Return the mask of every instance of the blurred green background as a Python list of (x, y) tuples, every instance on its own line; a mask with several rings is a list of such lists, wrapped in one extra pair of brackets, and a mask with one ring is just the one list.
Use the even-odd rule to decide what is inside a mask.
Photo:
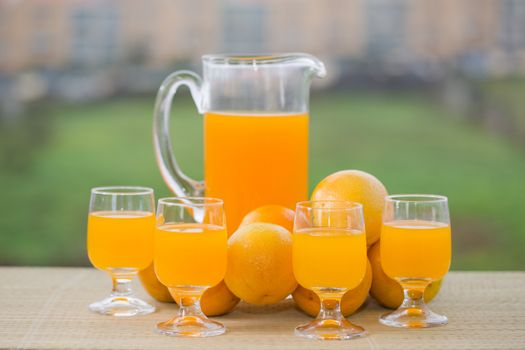
[[(477, 22), (466, 29), (477, 33), (477, 41), (470, 40), (447, 56), (430, 46), (431, 59), (413, 50), (407, 33), (402, 41), (388, 30), (407, 23), (415, 5), (430, 2), (394, 1), (371, 1), (375, 7), (363, 10), (360, 22), (370, 34), (344, 34), (345, 27), (329, 29), (324, 47), (317, 44), (320, 38), (282, 28), (290, 42), (279, 42), (274, 34), (266, 34), (282, 7), (323, 6), (316, 0), (308, 6), (298, 2), (222, 1), (197, 16), (190, 1), (152, 2), (133, 0), (126, 6), (121, 2), (76, 2), (68, 5), (49, 1), (2, 3), (0, 7), (0, 50), (7, 48), (9, 53), (0, 55), (0, 265), (89, 265), (84, 242), (90, 188), (103, 185), (142, 185), (154, 187), (157, 197), (170, 195), (155, 163), (151, 132), (155, 90), (172, 69), (189, 68), (200, 70), (199, 54), (221, 51), (309, 51), (328, 63), (329, 81), (313, 87), (311, 102), (310, 189), (325, 176), (341, 169), (359, 169), (372, 173), (385, 184), (390, 193), (435, 193), (449, 196), (453, 230), (453, 269), (496, 270), (525, 268), (525, 227), (522, 216), (525, 212), (525, 38), (515, 33), (525, 33), (525, 7), (514, 1), (483, 1), (479, 7), (469, 0), (458, 1), (476, 18), (482, 18), (497, 5), (499, 19), (516, 25), (510, 29)], [(147, 25), (127, 12), (134, 8), (157, 8), (151, 15), (178, 18), (186, 12), (199, 29), (212, 15), (222, 19), (221, 39), (204, 29), (188, 48), (174, 40), (164, 62), (154, 52), (155, 30), (143, 42), (138, 31), (123, 35), (124, 24), (140, 28)], [(172, 133), (175, 152), (187, 175), (202, 178), (202, 121), (187, 93), (182, 93), (174, 100)], [(66, 6), (74, 33), (71, 57), (62, 61), (51, 54), (60, 51), (52, 44), (60, 32), (49, 31), (49, 37), (30, 33), (46, 33), (47, 23), (61, 23), (60, 6)], [(316, 16), (311, 10), (292, 15), (291, 24), (301, 16), (315, 29), (316, 18), (350, 27), (357, 17), (334, 19), (338, 2), (327, 0), (330, 9)], [(25, 52), (15, 34), (26, 19), (39, 20), (27, 35), (34, 48)], [(99, 44), (106, 32), (99, 33), (101, 24), (120, 28), (110, 44)], [(379, 23), (390, 23), (378, 34), (373, 30)], [(365, 46), (361, 51), (351, 51), (356, 40)], [(442, 42), (453, 41), (451, 34), (442, 34)], [(428, 23), (421, 30), (433, 31), (436, 24)], [(348, 52), (335, 49), (348, 41)], [(508, 39), (501, 39), (493, 33), (507, 33)], [(32, 51), (48, 53), (31, 57)], [(134, 43), (124, 45), (129, 35)], [(380, 13), (379, 22), (371, 13)]]

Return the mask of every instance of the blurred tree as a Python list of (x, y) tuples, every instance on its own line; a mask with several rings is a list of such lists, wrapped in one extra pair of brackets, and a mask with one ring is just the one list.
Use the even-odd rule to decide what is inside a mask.
[(0, 109), (0, 167), (4, 173), (20, 173), (29, 171), (38, 151), (50, 140), (53, 132), (52, 116), (46, 111), (45, 105), (39, 103), (34, 105), (24, 106), (20, 102), (10, 101), (5, 104), (4, 108)]

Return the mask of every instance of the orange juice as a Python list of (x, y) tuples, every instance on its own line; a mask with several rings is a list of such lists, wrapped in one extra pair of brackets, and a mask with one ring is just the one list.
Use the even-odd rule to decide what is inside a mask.
[(381, 234), (381, 263), (384, 270), (387, 275), (392, 278), (415, 278), (439, 280), (448, 272), (451, 259), (451, 232), (450, 225), (436, 222), (416, 220), (403, 220), (390, 222), (383, 224)]
[(216, 285), (223, 279), (226, 272), (227, 254), (227, 234), (225, 228), (218, 226), (206, 224), (167, 224), (156, 228), (155, 241), (154, 266), (156, 274), (162, 284), (169, 287), (184, 286), (197, 286), (208, 287)]
[(356, 287), (362, 280), (365, 274), (367, 262), (366, 236), (363, 231), (344, 229), (322, 228), (308, 228), (295, 231), (293, 235), (293, 269), (296, 280), (303, 287), (314, 290), (325, 288), (332, 288), (351, 289)]
[(277, 204), (294, 209), (297, 201), (307, 200), (308, 154), (308, 114), (271, 115), (255, 114), (233, 114), (205, 113), (204, 120), (205, 173), (206, 196), (224, 199), (227, 220), (230, 234), (234, 232), (245, 214), (262, 205)]
[(88, 237), (87, 241), (89, 258), (92, 264), (96, 267), (104, 270), (110, 268), (133, 268), (141, 271), (151, 264), (153, 257), (153, 248), (155, 224), (155, 217), (153, 213), (138, 211), (101, 211), (90, 213), (88, 219)]

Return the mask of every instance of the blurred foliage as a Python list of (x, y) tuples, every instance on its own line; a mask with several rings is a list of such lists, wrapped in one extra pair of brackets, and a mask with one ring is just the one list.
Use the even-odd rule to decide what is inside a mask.
[(31, 106), (22, 112), (13, 115), (0, 111), (0, 167), (3, 172), (25, 172), (29, 171), (39, 148), (44, 147), (50, 138), (53, 131), (53, 120), (51, 115), (48, 110), (47, 105), (41, 104), (38, 106)]
[[(525, 265), (521, 247), (525, 244), (525, 227), (522, 223), (525, 164), (525, 152), (504, 136), (444, 109), (443, 105), (419, 93), (400, 93), (342, 91), (314, 95), (311, 102), (310, 188), (327, 175), (338, 170), (356, 168), (371, 172), (384, 182), (390, 193), (439, 193), (450, 197), (454, 242), (453, 269), (522, 269)], [(0, 174), (0, 189), (4, 199), (0, 203), (0, 264), (65, 265), (89, 265), (85, 249), (85, 229), (90, 187), (105, 185), (146, 185), (155, 188), (157, 197), (170, 195), (160, 176), (153, 153), (151, 131), (153, 96), (138, 98), (119, 98), (104, 102), (82, 105), (57, 104), (33, 109), (30, 114), (45, 110), (48, 117), (28, 119), (20, 127), (2, 130), (2, 152), (11, 157), (25, 157), (21, 151), (27, 147), (31, 166), (21, 166), (3, 163)], [(202, 178), (202, 131), (201, 120), (187, 95), (177, 96), (173, 110), (172, 132), (175, 151), (185, 172), (195, 178)], [(4, 136), (18, 140), (7, 148)], [(40, 133), (48, 135), (47, 141), (36, 141)]]
[[(522, 147), (525, 149), (525, 79), (521, 78), (513, 78), (511, 79), (488, 80), (478, 85), (483, 96), (482, 100), (485, 105), (485, 109), (489, 115), (488, 121), (490, 124), (490, 116), (508, 119), (505, 123), (507, 135), (512, 138)], [(494, 125), (489, 125), (486, 126), (494, 129)]]

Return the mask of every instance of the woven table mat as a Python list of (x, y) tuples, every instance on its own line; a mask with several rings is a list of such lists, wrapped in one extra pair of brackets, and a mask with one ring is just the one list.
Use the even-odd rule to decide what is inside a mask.
[(171, 349), (243, 349), (404, 349), (525, 349), (525, 272), (451, 272), (446, 276), (441, 293), (431, 304), (431, 309), (448, 316), (450, 322), (447, 326), (420, 330), (393, 329), (379, 324), (377, 318), (386, 311), (370, 299), (366, 308), (351, 316), (350, 320), (366, 328), (369, 333), (368, 337), (346, 341), (315, 341), (298, 338), (293, 335), (294, 327), (311, 319), (295, 308), (291, 299), (269, 307), (256, 307), (240, 303), (232, 313), (218, 318), (229, 329), (225, 335), (204, 339), (183, 339), (159, 335), (153, 331), (155, 324), (171, 317), (176, 313), (177, 305), (158, 303), (148, 297), (136, 280), (134, 285), (137, 295), (157, 306), (157, 312), (144, 316), (129, 318), (115, 318), (94, 314), (88, 311), (87, 304), (109, 295), (111, 280), (105, 273), (88, 268), (36, 268), (0, 267), (0, 349)]

